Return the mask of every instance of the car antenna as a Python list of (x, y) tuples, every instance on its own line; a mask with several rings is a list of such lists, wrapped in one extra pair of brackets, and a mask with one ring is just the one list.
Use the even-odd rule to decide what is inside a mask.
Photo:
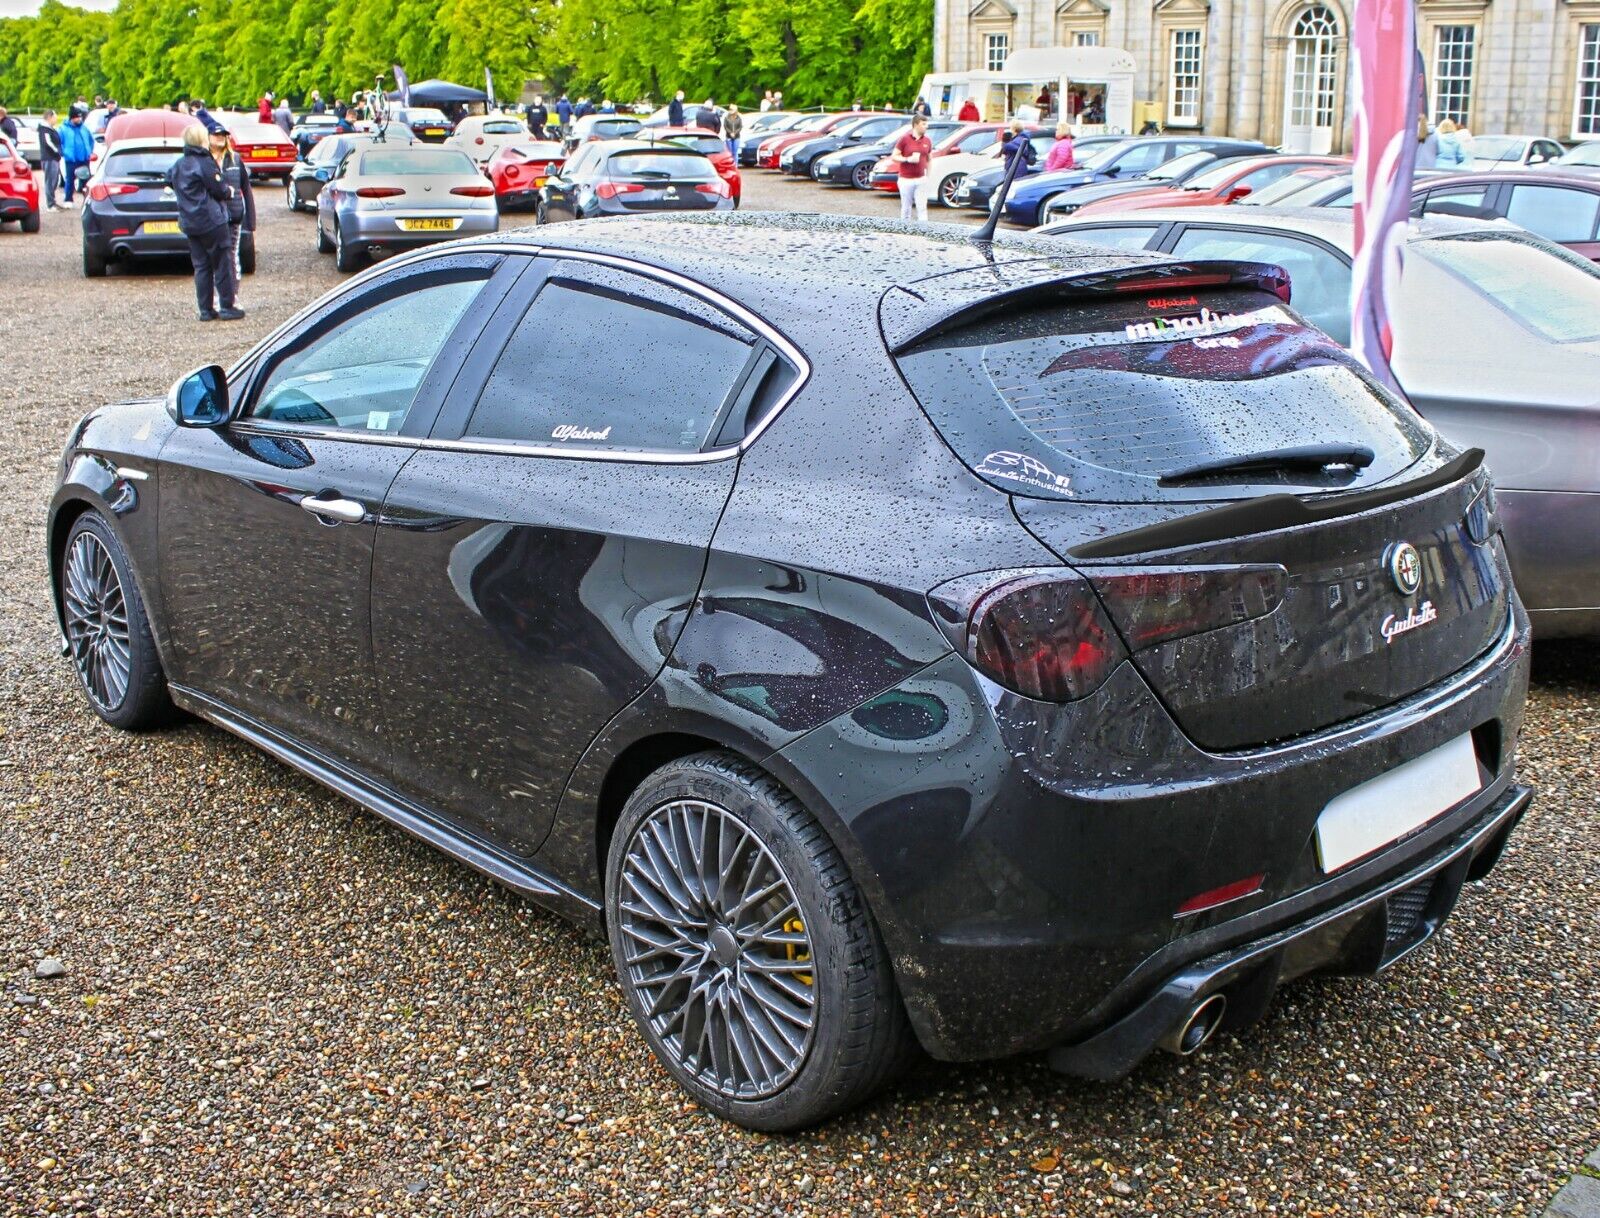
[(994, 196), (989, 216), (982, 226), (969, 238), (974, 244), (987, 244), (993, 241), (1003, 206), (1022, 163), (1025, 159), (1020, 147), (1018, 153), (1010, 159), (1005, 175)]

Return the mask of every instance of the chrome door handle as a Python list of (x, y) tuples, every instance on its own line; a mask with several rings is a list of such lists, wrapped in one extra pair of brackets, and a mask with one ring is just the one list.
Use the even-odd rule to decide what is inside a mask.
[(305, 495), (300, 501), (300, 506), (305, 510), (320, 517), (348, 523), (360, 523), (366, 518), (366, 510), (363, 505), (357, 502), (341, 498), (331, 499), (320, 499)]

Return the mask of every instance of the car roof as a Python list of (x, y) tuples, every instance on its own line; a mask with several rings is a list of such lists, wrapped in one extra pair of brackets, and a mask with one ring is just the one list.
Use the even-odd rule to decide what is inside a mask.
[[(1236, 206), (1221, 205), (1203, 207), (1150, 209), (1126, 213), (1127, 222), (1146, 225), (1170, 222), (1280, 231), (1313, 237), (1350, 253), (1354, 242), (1354, 216), (1352, 210), (1287, 206), (1252, 209), (1246, 215)], [(1503, 223), (1440, 215), (1431, 215), (1410, 221), (1407, 240), (1420, 240), (1473, 232), (1514, 232)], [(1061, 221), (1050, 235), (1069, 236), (1072, 229), (1118, 223), (1122, 218), (1119, 213), (1107, 213), (1103, 216), (1085, 216), (1081, 222)]]
[(1563, 185), (1591, 191), (1600, 191), (1600, 178), (1587, 174), (1558, 170), (1518, 168), (1507, 168), (1476, 171), (1467, 173), (1451, 173), (1423, 179), (1429, 187), (1482, 183), (1519, 183), (1533, 185)]
[[(364, 155), (374, 151), (397, 152), (413, 155), (437, 157), (466, 158), (467, 154), (458, 148), (442, 144), (408, 144), (400, 143), (377, 146), (371, 141), (365, 141), (360, 149), (352, 148), (352, 152), (359, 151)], [(357, 175), (361, 172), (361, 161), (357, 161)], [(472, 172), (478, 172), (474, 166)]]
[(148, 151), (181, 150), (183, 146), (182, 137), (133, 137), (117, 141), (108, 149), (106, 155), (110, 156), (132, 151)]

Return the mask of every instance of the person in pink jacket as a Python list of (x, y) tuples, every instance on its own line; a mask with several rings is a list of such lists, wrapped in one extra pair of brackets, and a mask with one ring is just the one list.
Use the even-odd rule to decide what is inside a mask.
[(1047, 156), (1044, 168), (1045, 172), (1077, 168), (1073, 145), (1068, 124), (1062, 123), (1056, 127), (1056, 141)]

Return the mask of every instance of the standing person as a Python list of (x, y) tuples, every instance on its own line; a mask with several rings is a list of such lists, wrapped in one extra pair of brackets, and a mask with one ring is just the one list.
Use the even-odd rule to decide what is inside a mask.
[(199, 319), (205, 321), (243, 317), (230, 296), (224, 294), (231, 279), (230, 227), (228, 206), (229, 188), (210, 149), (210, 135), (205, 127), (194, 123), (183, 131), (183, 152), (167, 174), (167, 181), (176, 196), (180, 228), (187, 239), (194, 273)]
[(195, 98), (190, 101), (188, 112), (200, 122), (204, 128), (209, 129), (211, 125), (217, 121), (210, 116), (204, 100), (200, 98)]
[(1052, 112), (1053, 104), (1053, 96), (1048, 84), (1041, 86), (1040, 92), (1034, 101), (1039, 110), (1041, 117), (1047, 116)]
[(7, 137), (15, 148), (20, 143), (20, 133), (16, 121), (10, 117), (6, 107), (0, 104), (0, 133)]
[(536, 94), (532, 102), (526, 110), (526, 122), (530, 132), (535, 139), (544, 140), (548, 138), (546, 131), (549, 115), (548, 110), (541, 95)]
[(264, 125), (273, 121), (274, 99), (271, 90), (264, 92), (258, 103), (258, 121)]
[(695, 126), (714, 132), (718, 131), (720, 127), (720, 120), (712, 99), (708, 97), (704, 103), (697, 109), (695, 119)]
[(912, 115), (927, 118), (931, 115), (931, 108), (927, 100), (923, 97), (919, 95), (912, 108)]
[(279, 101), (272, 116), (273, 120), (286, 136), (291, 132), (294, 125), (294, 116), (286, 96)]
[(964, 101), (958, 113), (958, 121), (965, 123), (973, 123), (981, 121), (981, 114), (974, 97), (968, 96)]
[(310, 97), (310, 113), (318, 115), (326, 113), (327, 106), (321, 98), (319, 91), (313, 90)]
[(1019, 174), (1029, 165), (1035, 164), (1037, 153), (1030, 138), (1024, 133), (1022, 120), (1013, 118), (1003, 136), (1003, 163), (1009, 168), (1013, 160), (1020, 157), (1023, 163), (1018, 169)]
[(1420, 115), (1418, 121), (1417, 139), (1418, 145), (1415, 155), (1414, 170), (1430, 170), (1436, 168), (1438, 163), (1439, 146), (1437, 134), (1430, 126), (1426, 116)]
[(573, 117), (574, 107), (567, 94), (564, 90), (556, 102), (555, 108), (557, 117), (557, 136), (563, 136), (570, 127)]
[(763, 114), (773, 109), (774, 103), (774, 98), (773, 91), (769, 89), (765, 91), (760, 106), (760, 110)]
[(585, 117), (594, 113), (594, 108), (590, 99), (586, 96), (581, 96), (574, 108), (573, 114), (575, 119), (579, 119)]
[(62, 148), (60, 135), (55, 126), (56, 111), (47, 109), (43, 114), (38, 129), (41, 168), (44, 180), (44, 192), (48, 212), (62, 210), (57, 202), (62, 170)]
[[(247, 227), (254, 233), (256, 222), (255, 204), (248, 171), (233, 148), (229, 132), (219, 124), (208, 131), (209, 149), (220, 170), (229, 192), (226, 204), (228, 215), (228, 275), (225, 283), (217, 284), (218, 300), (225, 300), (234, 306), (233, 312), (243, 317), (243, 311), (236, 308), (241, 276), (239, 254), (242, 231)], [(224, 309), (218, 316), (226, 317), (228, 309)]]
[(684, 92), (678, 89), (668, 106), (668, 127), (682, 128), (685, 124)]
[(60, 141), (63, 164), (65, 204), (70, 208), (73, 204), (79, 168), (86, 170), (94, 151), (94, 138), (85, 123), (85, 115), (75, 110), (70, 116), (67, 126), (60, 131)]
[(1436, 127), (1436, 139), (1437, 145), (1436, 164), (1439, 169), (1452, 169), (1467, 166), (1468, 160), (1464, 147), (1458, 135), (1459, 129), (1453, 120), (1446, 118)]
[(180, 99), (177, 103), (175, 107), (176, 112), (185, 115), (190, 115), (190, 109), (187, 100)]
[(742, 132), (742, 118), (737, 104), (730, 104), (722, 122), (722, 135), (728, 150), (737, 165), (739, 155), (739, 145)]
[(774, 91), (773, 96), (773, 102), (772, 109), (782, 111), (784, 107), (783, 104), (783, 93), (780, 91)]
[(889, 159), (898, 166), (898, 186), (901, 202), (901, 219), (906, 221), (915, 220), (926, 223), (928, 218), (927, 175), (932, 153), (932, 143), (926, 133), (928, 119), (919, 114), (912, 117), (909, 132), (897, 141)]
[(1078, 168), (1069, 124), (1065, 121), (1058, 123), (1055, 132), (1057, 139), (1046, 158), (1045, 172), (1059, 170)]
[(334, 101), (332, 109), (336, 117), (342, 122), (346, 119), (349, 111), (348, 107), (340, 97), (336, 97)]
[(614, 102), (608, 98), (603, 98), (599, 108), (598, 113), (603, 114), (613, 114), (617, 113)]

